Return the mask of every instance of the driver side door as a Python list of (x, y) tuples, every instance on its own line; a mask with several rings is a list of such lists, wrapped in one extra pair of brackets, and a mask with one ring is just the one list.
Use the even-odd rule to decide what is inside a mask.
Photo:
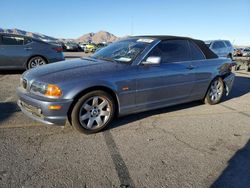
[(192, 66), (192, 62), (191, 58), (189, 45), (187, 40), (169, 40), (161, 42), (149, 53), (147, 57), (160, 57), (161, 59), (160, 64), (154, 65), (142, 65), (142, 64), (138, 66), (137, 88), (136, 97), (137, 111), (142, 111), (171, 105), (186, 102), (190, 100), (190, 94), (193, 88), (195, 80), (195, 73)]

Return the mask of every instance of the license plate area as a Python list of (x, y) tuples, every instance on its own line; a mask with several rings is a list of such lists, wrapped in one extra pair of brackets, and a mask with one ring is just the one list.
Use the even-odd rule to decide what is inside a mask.
[(23, 101), (21, 101), (19, 102), (21, 107), (25, 109), (27, 111), (36, 116), (41, 117), (39, 118), (43, 117), (42, 112), (42, 110), (40, 108), (32, 106), (33, 105), (30, 105)]

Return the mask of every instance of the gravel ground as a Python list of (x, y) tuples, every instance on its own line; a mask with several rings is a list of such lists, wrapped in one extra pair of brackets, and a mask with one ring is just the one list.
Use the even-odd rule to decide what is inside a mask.
[[(115, 121), (107, 131), (92, 135), (86, 135), (78, 133), (68, 124), (64, 127), (43, 125), (24, 116), (16, 105), (16, 99), (15, 90), (19, 82), (21, 71), (6, 71), (0, 73), (0, 187), (108, 187), (223, 187), (249, 187), (250, 183), (250, 92), (250, 73), (238, 72), (232, 92), (221, 104), (213, 106), (205, 105), (200, 102), (194, 102), (163, 109), (127, 116)], [(65, 53), (66, 58), (81, 57), (85, 53)]]

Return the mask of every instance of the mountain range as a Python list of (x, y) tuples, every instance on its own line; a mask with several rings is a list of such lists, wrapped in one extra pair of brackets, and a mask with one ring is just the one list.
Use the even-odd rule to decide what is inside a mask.
[(96, 33), (93, 32), (85, 34), (78, 38), (74, 39), (61, 39), (52, 37), (38, 33), (35, 33), (22, 30), (14, 28), (15, 29), (4, 29), (0, 28), (0, 32), (8, 33), (17, 34), (28, 36), (39, 39), (45, 41), (67, 41), (69, 40), (77, 42), (91, 42), (98, 43), (107, 42), (111, 42), (115, 41), (119, 39), (118, 37), (106, 31), (100, 31)]
[(90, 41), (95, 43), (108, 42), (112, 42), (117, 40), (119, 38), (114, 35), (108, 32), (104, 31), (100, 31), (96, 33), (89, 33), (85, 34), (82, 36), (76, 39), (77, 42), (88, 42)]

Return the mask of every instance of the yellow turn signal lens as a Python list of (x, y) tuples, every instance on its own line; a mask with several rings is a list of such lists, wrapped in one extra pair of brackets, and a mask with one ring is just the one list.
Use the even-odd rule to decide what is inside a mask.
[(52, 84), (48, 84), (47, 87), (47, 89), (45, 95), (49, 97), (58, 97), (62, 96), (62, 92), (60, 88), (57, 86)]
[(48, 109), (53, 110), (59, 110), (63, 107), (59, 105), (55, 105), (53, 106), (48, 106)]

